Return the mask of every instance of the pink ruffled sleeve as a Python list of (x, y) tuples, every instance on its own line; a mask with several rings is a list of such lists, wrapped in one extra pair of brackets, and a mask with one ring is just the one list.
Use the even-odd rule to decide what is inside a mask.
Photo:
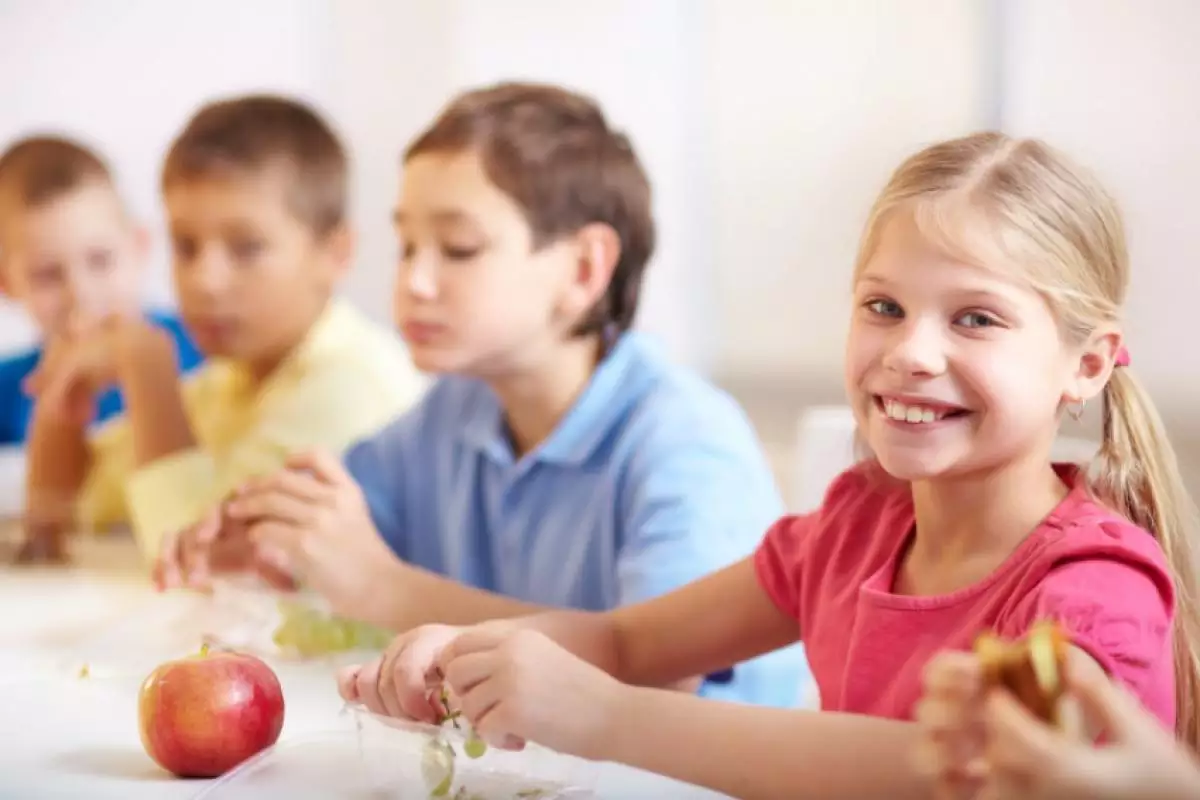
[(1173, 724), (1174, 712), (1173, 620), (1174, 597), (1171, 579), (1163, 567), (1139, 558), (1126, 560), (1116, 555), (1072, 561), (1052, 569), (1033, 594), (1019, 603), (1000, 631), (1007, 637), (1022, 636), (1036, 621), (1051, 619), (1060, 623), (1069, 633), (1075, 646), (1088, 653), (1112, 678), (1125, 684), (1165, 721)]

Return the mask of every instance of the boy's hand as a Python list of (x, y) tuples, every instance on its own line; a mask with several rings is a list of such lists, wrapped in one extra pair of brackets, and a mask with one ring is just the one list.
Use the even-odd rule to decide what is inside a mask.
[(258, 559), (295, 576), (297, 580), (322, 594), (330, 603), (335, 613), (354, 618), (371, 618), (370, 611), (363, 612), (364, 605), (378, 597), (376, 580), (383, 580), (387, 569), (399, 563), (375, 528), (360, 488), (335, 457), (324, 454), (305, 454), (288, 459), (287, 468), (271, 476), (251, 481), (228, 503), (227, 512), (231, 520), (246, 525)]
[(38, 364), (25, 380), (22, 388), (29, 395), (35, 397), (43, 413), (51, 413), (57, 418), (69, 420), (73, 424), (83, 426), (89, 423), (94, 413), (95, 396), (98, 390), (89, 375), (78, 340), (69, 333), (50, 339)]
[(160, 591), (184, 587), (205, 591), (212, 589), (212, 576), (223, 573), (255, 571), (274, 588), (288, 590), (295, 588), (295, 583), (290, 574), (256, 558), (255, 550), (250, 540), (246, 526), (226, 516), (224, 506), (214, 510), (196, 524), (182, 531), (169, 535), (164, 539), (153, 569), (153, 581)]
[(1146, 799), (1171, 800), (1200, 797), (1200, 769), (1161, 725), (1131, 694), (1111, 682), (1098, 668), (1089, 668), (1078, 659), (1067, 663), (1068, 692), (1077, 700), (1090, 729), (1104, 731), (1108, 743), (1099, 747), (1063, 735), (1033, 717), (1007, 693), (997, 691), (989, 699), (984, 717), (989, 742), (986, 757), (989, 774), (987, 797), (1122, 800)]
[(41, 362), (26, 380), (25, 389), (44, 403), (48, 403), (74, 420), (82, 416), (85, 423), (91, 418), (95, 395), (118, 381), (121, 364), (133, 356), (140, 341), (156, 332), (142, 319), (113, 315), (99, 319), (75, 319), (65, 332), (51, 341)]

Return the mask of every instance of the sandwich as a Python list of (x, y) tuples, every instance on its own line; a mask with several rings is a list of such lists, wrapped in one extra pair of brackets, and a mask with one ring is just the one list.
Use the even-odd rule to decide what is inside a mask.
[(1064, 675), (1069, 640), (1063, 629), (1053, 622), (1041, 622), (1034, 625), (1024, 638), (1014, 641), (1005, 641), (992, 634), (984, 634), (977, 639), (974, 650), (982, 664), (985, 687), (1006, 689), (1035, 716), (1050, 725), (1063, 730), (1067, 725), (1062, 701), (1066, 691)]

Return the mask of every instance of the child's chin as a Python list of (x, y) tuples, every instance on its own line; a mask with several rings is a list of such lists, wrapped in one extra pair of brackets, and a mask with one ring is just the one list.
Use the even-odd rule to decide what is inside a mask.
[(428, 374), (439, 374), (462, 373), (466, 371), (460, 363), (445, 351), (439, 351), (431, 348), (415, 347), (409, 346), (409, 354), (414, 367), (420, 372)]
[(876, 457), (880, 465), (889, 475), (898, 480), (909, 482), (925, 481), (946, 477), (953, 467), (936, 454), (924, 455), (910, 452), (904, 453), (892, 453), (876, 451)]

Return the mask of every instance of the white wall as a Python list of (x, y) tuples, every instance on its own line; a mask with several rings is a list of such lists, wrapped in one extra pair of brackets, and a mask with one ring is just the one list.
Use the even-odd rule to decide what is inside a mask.
[[(683, 359), (716, 372), (766, 375), (837, 397), (850, 265), (862, 217), (888, 171), (904, 154), (932, 140), (1002, 122), (1014, 132), (1043, 134), (1096, 165), (1126, 201), (1137, 269), (1130, 313), (1135, 364), (1168, 407), (1190, 408), (1200, 391), (1199, 355), (1189, 347), (1191, 293), (1200, 249), (1189, 211), (1200, 171), (1200, 64), (1189, 35), (1200, 29), (1200, 4), (1187, 0), (773, 0), (618, 0), (602, 2), (543, 0), (279, 0), (188, 2), (184, 0), (58, 1), (0, 0), (0, 141), (45, 124), (85, 134), (110, 153), (137, 209), (157, 222), (156, 174), (167, 142), (196, 104), (218, 94), (259, 88), (298, 93), (330, 111), (355, 158), (353, 203), (360, 230), (360, 258), (346, 290), (376, 318), (388, 319), (394, 247), (388, 222), (403, 146), (458, 88), (508, 77), (560, 81), (594, 94), (632, 135), (655, 181), (662, 244), (648, 280), (642, 323)], [(162, 248), (148, 293), (156, 300), (170, 296)], [(0, 345), (25, 335), (11, 313), (0, 317)]]
[(603, 3), (561, 3), (550, 0), (445, 0), (435, 3), (358, 0), (333, 3), (336, 25), (335, 107), (358, 161), (356, 196), (361, 227), (361, 268), (347, 287), (352, 295), (379, 316), (386, 316), (395, 246), (388, 222), (396, 191), (401, 151), (455, 91), (507, 79), (551, 80), (587, 92), (600, 101), (614, 125), (628, 130), (654, 182), (660, 238), (639, 316), (640, 327), (659, 337), (677, 357), (699, 366), (706, 362), (710, 249), (693, 232), (700, 228), (707, 205), (695, 165), (704, 163), (702, 140), (692, 134), (703, 125), (693, 62), (703, 5), (687, 0), (613, 0)]
[(706, 69), (708, 123), (711, 127), (716, 226), (710, 239), (715, 264), (720, 336), (715, 359), (720, 372), (780, 374), (808, 382), (840, 383), (841, 343), (848, 317), (850, 271), (862, 220), (888, 173), (907, 152), (937, 139), (986, 126), (990, 115), (990, 46), (985, 29), (989, 4), (972, 0), (907, 0), (903, 3), (865, 0), (747, 0), (735, 2), (712, 1)]
[[(156, 226), (155, 257), (146, 295), (154, 303), (172, 302), (157, 190), (158, 169), (170, 140), (199, 102), (229, 92), (273, 88), (319, 99), (327, 94), (328, 52), (325, 46), (329, 24), (327, 0), (207, 0), (203, 3), (157, 2), (153, 0), (122, 0), (118, 3), (58, 0), (51, 4), (21, 0), (2, 0), (0, 10), (0, 142), (4, 146), (16, 136), (50, 127), (87, 139), (103, 151), (111, 161), (135, 211)], [(0, 315), (0, 347), (27, 339), (31, 335), (23, 316), (6, 303)]]
[(1200, 57), (1196, 43), (1200, 30), (1200, 4), (1191, 0), (1055, 0), (1013, 0), (1005, 6), (1005, 33), (1003, 117), (1012, 132), (1045, 137), (1095, 168), (1123, 204), (1130, 235), (1133, 278), (1128, 307), (1128, 335), (1135, 372), (1144, 378), (1181, 439), (1194, 439), (1200, 449), (1200, 349), (1196, 345), (1197, 297), (1200, 293), (1200, 235), (1195, 220), (1200, 205)]
[[(3, 0), (0, 8), (0, 142), (38, 126), (51, 125), (87, 136), (112, 158), (137, 210), (158, 223), (157, 171), (169, 140), (197, 104), (216, 95), (257, 88), (294, 92), (330, 111), (355, 160), (353, 204), (360, 234), (360, 257), (345, 292), (376, 318), (388, 320), (395, 249), (389, 223), (403, 147), (454, 92), (469, 85), (516, 77), (562, 82), (598, 96), (617, 125), (628, 128), (654, 179), (662, 245), (649, 275), (641, 322), (681, 359), (700, 365), (706, 353), (703, 322), (710, 248), (693, 235), (705, 205), (693, 166), (705, 161), (691, 132), (701, 126), (691, 59), (701, 6), (684, 0), (567, 4), (546, 0), (497, 3), (474, 0), (256, 0), (251, 4), (224, 0), (203, 3), (127, 0), (114, 4), (69, 0), (49, 4)], [(147, 295), (158, 302), (171, 297), (164, 250), (159, 248)], [(0, 320), (0, 346), (24, 340), (30, 332), (9, 306)]]

